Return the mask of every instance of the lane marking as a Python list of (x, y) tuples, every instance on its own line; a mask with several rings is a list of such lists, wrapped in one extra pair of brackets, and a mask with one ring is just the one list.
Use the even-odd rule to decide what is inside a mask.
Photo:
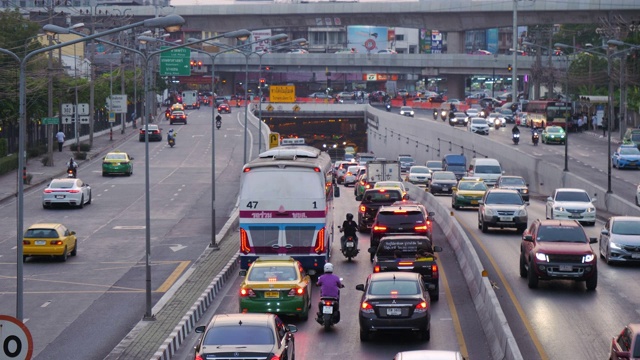
[(440, 277), (442, 281), (443, 285), (445, 289), (445, 295), (447, 299), (447, 303), (450, 309), (451, 317), (453, 322), (454, 328), (455, 333), (460, 347), (460, 351), (462, 355), (465, 359), (469, 359), (467, 348), (459, 318), (455, 304), (449, 287), (447, 278), (443, 267), (439, 258), (436, 261), (439, 267)]
[(515, 295), (509, 283), (494, 259), (488, 250), (466, 223), (454, 215), (456, 220), (475, 241), (485, 254), (501, 281), (508, 295), (516, 309), (528, 333), (542, 360), (550, 360), (526, 315)]
[(155, 292), (165, 292), (169, 290), (169, 289), (175, 282), (180, 276), (190, 263), (190, 261), (181, 261), (176, 268), (171, 274), (164, 282), (161, 286), (156, 289)]

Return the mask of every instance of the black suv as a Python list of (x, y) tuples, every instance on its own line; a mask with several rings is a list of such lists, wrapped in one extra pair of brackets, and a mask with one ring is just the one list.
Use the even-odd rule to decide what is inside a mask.
[[(421, 235), (425, 236), (429, 233), (430, 227), (423, 207), (416, 205), (403, 204), (397, 205), (384, 206), (380, 208), (376, 216), (372, 227), (371, 236), (371, 247), (377, 248), (382, 237), (390, 235)], [(371, 254), (371, 259), (373, 262), (374, 254)]]
[(360, 232), (367, 232), (373, 225), (374, 221), (379, 209), (384, 206), (393, 204), (395, 202), (403, 199), (403, 195), (399, 189), (379, 189), (369, 189), (365, 190), (362, 200), (359, 206), (358, 215), (358, 228)]

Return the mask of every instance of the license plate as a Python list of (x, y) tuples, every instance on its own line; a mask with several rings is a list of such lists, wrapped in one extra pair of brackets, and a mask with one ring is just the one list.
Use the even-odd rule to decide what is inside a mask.
[(513, 217), (499, 217), (500, 221), (506, 222), (510, 222), (513, 221)]
[(333, 314), (333, 307), (331, 306), (323, 306), (323, 314)]
[(568, 217), (573, 218), (580, 218), (583, 217), (579, 214), (572, 214)]
[(559, 268), (560, 271), (573, 271), (573, 266), (569, 265), (560, 265)]
[(36, 240), (35, 243), (35, 245), (46, 245), (46, 241), (44, 240)]
[(55, 198), (60, 199), (62, 199), (66, 196), (62, 195), (56, 195)]
[(640, 259), (640, 253), (635, 253), (630, 256), (634, 259)]
[(471, 200), (471, 204), (478, 204), (478, 200)]
[(346, 247), (350, 248), (354, 247), (354, 243), (350, 242), (348, 242), (347, 244), (346, 242)]
[(279, 292), (275, 291), (267, 291), (269, 292), (265, 292), (265, 298), (278, 298), (279, 296)]
[(397, 308), (388, 308), (387, 311), (387, 315), (392, 316), (398, 316), (402, 314), (401, 309)]
[(448, 191), (448, 187), (447, 186), (443, 186), (443, 191)]
[(113, 163), (113, 166), (119, 166), (122, 164), (118, 163)]

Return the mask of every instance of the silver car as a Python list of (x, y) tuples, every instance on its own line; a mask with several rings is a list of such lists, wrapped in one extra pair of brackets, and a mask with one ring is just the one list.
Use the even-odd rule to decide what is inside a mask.
[(81, 208), (86, 204), (90, 204), (92, 200), (91, 187), (80, 179), (66, 178), (60, 179), (53, 179), (44, 190), (42, 196), (42, 204), (43, 208), (48, 208), (54, 205), (58, 204), (74, 206)]
[(356, 182), (360, 171), (365, 171), (365, 167), (357, 165), (352, 165), (347, 168), (347, 171), (344, 177), (344, 179), (343, 183), (345, 186), (354, 185), (355, 185)]
[(640, 217), (630, 216), (612, 216), (605, 224), (600, 233), (600, 238), (599, 245), (600, 255), (604, 258), (606, 263), (610, 264), (614, 262), (640, 262)]

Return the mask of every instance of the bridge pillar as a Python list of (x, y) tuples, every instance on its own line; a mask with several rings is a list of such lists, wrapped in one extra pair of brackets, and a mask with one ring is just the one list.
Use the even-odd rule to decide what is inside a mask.
[(461, 100), (465, 99), (465, 75), (459, 75), (447, 74), (446, 76), (447, 98), (453, 99), (454, 98), (461, 99)]
[(465, 32), (447, 32), (447, 53), (452, 54), (460, 54), (465, 53), (464, 49), (465, 41)]

